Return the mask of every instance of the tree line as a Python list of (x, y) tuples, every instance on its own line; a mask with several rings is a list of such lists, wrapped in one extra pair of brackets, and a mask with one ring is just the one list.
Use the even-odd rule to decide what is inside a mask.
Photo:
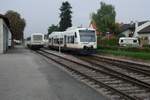
[(100, 8), (98, 9), (96, 13), (93, 13), (91, 19), (92, 19), (91, 23), (94, 24), (96, 24), (97, 29), (96, 30), (101, 33), (105, 35), (106, 34), (109, 32), (110, 33), (114, 33), (115, 35), (119, 34), (120, 30), (120, 27), (118, 23), (116, 23), (116, 14), (115, 7), (113, 5), (104, 3), (105, 2), (101, 2), (100, 4)]
[(50, 34), (54, 31), (65, 31), (68, 27), (72, 27), (72, 8), (69, 2), (68, 1), (64, 1), (66, 2), (63, 2), (59, 10), (60, 10), (61, 14), (60, 12), (59, 19), (60, 17), (59, 25), (54, 25), (53, 23), (48, 29), (48, 36)]
[[(119, 25), (120, 24), (116, 23), (116, 14), (115, 7), (113, 5), (104, 3), (105, 2), (101, 2), (100, 4), (100, 8), (96, 11), (98, 12), (92, 14), (91, 19), (91, 23), (96, 25), (97, 31), (100, 32), (105, 35), (108, 32), (116, 34), (118, 34), (120, 30)], [(67, 1), (63, 2), (62, 3), (62, 4), (59, 10), (60, 10), (60, 14), (59, 16), (60, 20), (58, 24), (59, 25), (52, 24), (48, 29), (48, 35), (52, 33), (54, 31), (65, 31), (68, 27), (72, 27), (72, 8), (71, 4)], [(22, 18), (20, 14), (17, 12), (10, 10), (11, 11), (7, 11), (5, 15), (9, 20), (11, 29), (13, 34), (12, 35), (13, 39), (19, 40), (23, 40), (25, 25), (26, 27), (26, 22), (24, 18)]]
[[(91, 24), (95, 24), (96, 26), (96, 31), (99, 31), (97, 32), (104, 34), (102, 35), (106, 35), (109, 31), (109, 33), (114, 33), (112, 34), (118, 35), (120, 31), (120, 27), (119, 23), (116, 23), (116, 14), (115, 7), (113, 5), (104, 3), (105, 2), (100, 2), (100, 8), (98, 9), (96, 13), (92, 13), (91, 20)], [(72, 26), (72, 8), (69, 2), (68, 1), (64, 1), (66, 2), (63, 2), (61, 7), (60, 9), (60, 13), (61, 11), (59, 18), (60, 16), (60, 21), (58, 25), (56, 25), (52, 24), (48, 29), (48, 35), (52, 33), (54, 31), (63, 31), (67, 29), (67, 28)]]

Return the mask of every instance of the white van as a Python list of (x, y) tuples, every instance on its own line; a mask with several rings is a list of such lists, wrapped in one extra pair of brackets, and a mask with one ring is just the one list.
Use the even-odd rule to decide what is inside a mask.
[(138, 38), (130, 37), (123, 37), (119, 38), (119, 45), (121, 46), (128, 47), (126, 46), (131, 47), (138, 47), (139, 46), (139, 42)]

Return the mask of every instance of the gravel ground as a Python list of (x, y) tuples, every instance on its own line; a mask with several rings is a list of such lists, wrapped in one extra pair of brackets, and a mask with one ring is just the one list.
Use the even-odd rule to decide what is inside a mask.
[(0, 57), (0, 100), (106, 100), (106, 98), (91, 88), (84, 84), (76, 80), (70, 76), (68, 74), (58, 67), (58, 65), (53, 62), (48, 62), (44, 59), (38, 55), (36, 55), (32, 52), (29, 50), (25, 49), (21, 46), (17, 46), (15, 49), (11, 50), (6, 54), (1, 54)]

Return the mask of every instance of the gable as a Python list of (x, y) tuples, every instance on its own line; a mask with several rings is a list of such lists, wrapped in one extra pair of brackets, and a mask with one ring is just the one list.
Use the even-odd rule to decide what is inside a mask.
[(144, 33), (145, 34), (149, 33), (150, 35), (150, 25), (144, 28), (137, 33), (142, 34)]

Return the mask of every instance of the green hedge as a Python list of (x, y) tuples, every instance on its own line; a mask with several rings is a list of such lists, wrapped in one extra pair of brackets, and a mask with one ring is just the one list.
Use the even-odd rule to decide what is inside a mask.
[(111, 50), (124, 51), (131, 51), (135, 52), (133, 51), (138, 52), (149, 52), (150, 54), (150, 48), (148, 47), (142, 48), (130, 47), (126, 47), (112, 46), (102, 46), (98, 45), (97, 48), (97, 49), (106, 50)]
[(133, 58), (137, 59), (150, 60), (150, 53), (144, 52), (139, 52), (127, 51), (117, 50), (119, 51), (113, 50), (98, 50), (98, 53), (101, 54), (109, 54), (117, 56), (124, 56)]
[(98, 39), (98, 44), (104, 46), (118, 46), (118, 39), (113, 37), (113, 38), (108, 39), (108, 38), (101, 39), (103, 38), (99, 37), (98, 37), (97, 41)]
[(142, 47), (120, 47), (118, 43), (119, 39), (116, 37), (112, 37), (108, 39), (109, 38), (98, 36), (97, 39), (97, 45), (98, 43), (97, 49), (106, 50), (114, 50), (127, 51), (131, 51), (135, 52), (133, 51), (138, 52), (150, 52), (150, 45), (146, 45), (141, 48)]

